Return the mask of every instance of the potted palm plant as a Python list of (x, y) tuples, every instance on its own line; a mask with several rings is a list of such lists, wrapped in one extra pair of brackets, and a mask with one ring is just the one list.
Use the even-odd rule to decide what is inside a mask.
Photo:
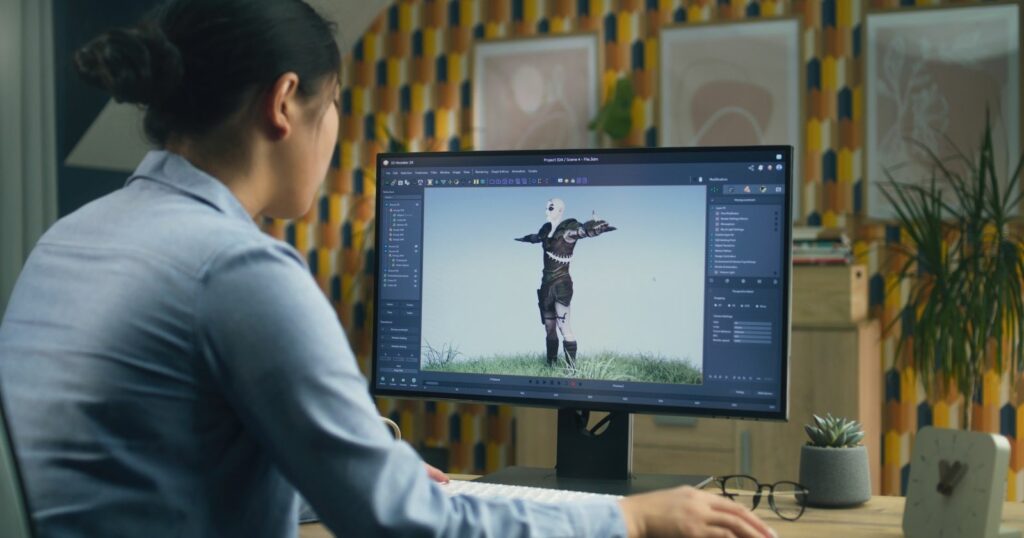
[(891, 330), (900, 323), (897, 353), (908, 347), (913, 367), (929, 393), (957, 388), (965, 398), (961, 425), (971, 430), (971, 406), (986, 370), (1021, 372), (1024, 353), (1024, 255), (1019, 223), (1021, 160), (1004, 180), (998, 177), (990, 123), (986, 122), (978, 153), (971, 157), (959, 151), (951, 158), (941, 158), (922, 145), (933, 166), (932, 177), (924, 184), (898, 181), (889, 170), (882, 192), (894, 208), (906, 240), (894, 246), (903, 257), (897, 272), (898, 282), (910, 282), (907, 300), (887, 330)]

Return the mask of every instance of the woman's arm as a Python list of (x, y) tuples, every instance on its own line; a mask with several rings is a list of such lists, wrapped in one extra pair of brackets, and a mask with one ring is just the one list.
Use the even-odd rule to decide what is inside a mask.
[(395, 441), (382, 424), (335, 313), (295, 251), (282, 243), (233, 248), (220, 256), (206, 269), (198, 300), (197, 338), (211, 371), (248, 430), (260, 441), (286, 478), (301, 492), (332, 532), (348, 536), (623, 536), (626, 531), (620, 508), (614, 501), (568, 506), (447, 495), (424, 471), (422, 460), (408, 444)]

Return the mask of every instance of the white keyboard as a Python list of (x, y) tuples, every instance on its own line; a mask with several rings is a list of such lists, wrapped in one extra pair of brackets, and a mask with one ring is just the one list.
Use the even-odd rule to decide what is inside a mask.
[(440, 487), (449, 494), (463, 494), (487, 498), (491, 497), (529, 500), (539, 502), (556, 503), (602, 499), (619, 500), (622, 496), (575, 491), (486, 483), (474, 481), (451, 480)]

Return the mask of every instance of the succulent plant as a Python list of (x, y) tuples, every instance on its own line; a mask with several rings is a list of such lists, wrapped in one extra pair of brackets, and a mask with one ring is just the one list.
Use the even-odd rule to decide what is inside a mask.
[(859, 446), (864, 436), (861, 425), (855, 421), (840, 417), (834, 417), (828, 413), (825, 418), (813, 414), (814, 425), (807, 424), (803, 427), (811, 440), (806, 444), (810, 446), (826, 448), (847, 448)]

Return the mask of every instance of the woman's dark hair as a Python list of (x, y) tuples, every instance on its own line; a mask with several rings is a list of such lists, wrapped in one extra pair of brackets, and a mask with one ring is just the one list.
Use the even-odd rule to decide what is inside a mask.
[(341, 60), (332, 25), (302, 0), (172, 0), (158, 8), (135, 28), (111, 30), (95, 38), (73, 54), (75, 69), (88, 82), (110, 93), (116, 101), (146, 106), (144, 126), (147, 135), (156, 145), (163, 146), (171, 135), (195, 136), (207, 133), (240, 108), (251, 91), (269, 89), (284, 72), (295, 72), (299, 79), (298, 94), (305, 97), (317, 94), (329, 77), (338, 77)]

